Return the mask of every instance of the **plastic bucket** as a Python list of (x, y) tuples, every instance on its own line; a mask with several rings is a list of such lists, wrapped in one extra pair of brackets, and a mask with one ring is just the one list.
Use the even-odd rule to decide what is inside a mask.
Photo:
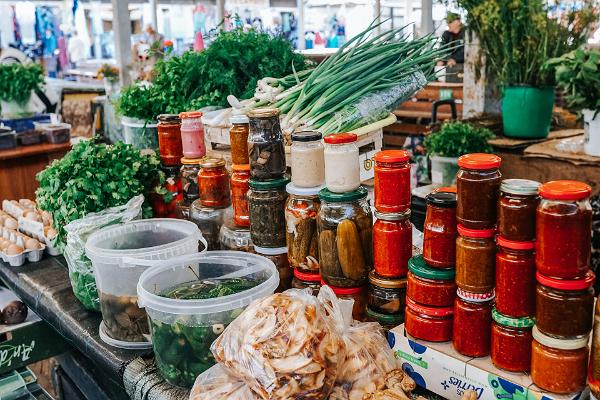
[(445, 186), (450, 186), (456, 183), (456, 175), (459, 169), (458, 164), (458, 158), (452, 157), (446, 157), (438, 156), (432, 155), (434, 156), (430, 156), (431, 164), (431, 178), (433, 184), (439, 184)]
[(149, 334), (147, 319), (144, 311), (137, 306), (137, 285), (139, 278), (148, 266), (132, 263), (126, 260), (138, 259), (143, 260), (167, 260), (181, 255), (198, 253), (198, 242), (201, 241), (206, 249), (206, 243), (197, 226), (192, 222), (175, 219), (147, 219), (104, 228), (95, 232), (88, 238), (85, 248), (87, 257), (91, 260), (98, 290), (105, 334), (115, 340), (108, 343), (117, 347), (130, 348), (129, 342), (148, 342)]
[(504, 87), (502, 102), (502, 116), (504, 133), (507, 137), (537, 139), (543, 138), (547, 137), (550, 129), (555, 94), (553, 87), (545, 87), (541, 88), (524, 86)]
[(134, 147), (141, 150), (146, 149), (151, 149), (155, 150), (158, 149), (158, 131), (157, 124), (153, 124), (140, 120), (127, 117), (122, 117), (121, 121), (123, 128), (123, 140), (126, 144), (130, 144)]
[(594, 156), (600, 156), (600, 111), (597, 115), (595, 110), (583, 110), (585, 139), (584, 140), (584, 149), (585, 153)]
[[(199, 374), (213, 365), (215, 362), (210, 349), (211, 344), (220, 334), (252, 301), (272, 294), (279, 283), (279, 277), (274, 263), (266, 258), (252, 254), (234, 251), (210, 251), (200, 254), (187, 255), (164, 262), (154, 262), (154, 266), (146, 270), (140, 278), (137, 287), (139, 305), (145, 308), (150, 320), (152, 339), (157, 366), (166, 380), (172, 384), (190, 388)], [(192, 300), (167, 298), (159, 295), (164, 290), (183, 283), (209, 279), (219, 280), (226, 278), (248, 278), (258, 280), (258, 285), (241, 292), (216, 298)]]

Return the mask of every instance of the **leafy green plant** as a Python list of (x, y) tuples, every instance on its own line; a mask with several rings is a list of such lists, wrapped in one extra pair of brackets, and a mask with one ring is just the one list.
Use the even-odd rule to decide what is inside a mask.
[(44, 82), (44, 77), (41, 65), (34, 63), (26, 65), (16, 63), (14, 64), (0, 64), (0, 100), (22, 104), (26, 103), (29, 99), (33, 90), (40, 89)]
[(468, 123), (458, 122), (447, 122), (442, 125), (440, 130), (431, 134), (425, 138), (425, 146), (429, 154), (445, 157), (458, 157), (464, 154), (473, 153), (487, 153), (492, 152), (492, 148), (487, 141), (495, 136), (489, 129), (481, 128)]

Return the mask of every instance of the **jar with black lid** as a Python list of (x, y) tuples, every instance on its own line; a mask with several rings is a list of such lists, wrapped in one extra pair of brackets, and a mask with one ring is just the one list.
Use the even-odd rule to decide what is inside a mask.
[(368, 307), (375, 312), (387, 315), (393, 315), (404, 314), (404, 310), (406, 306), (406, 298), (407, 278), (395, 279), (385, 278), (378, 275), (373, 270), (369, 274)]

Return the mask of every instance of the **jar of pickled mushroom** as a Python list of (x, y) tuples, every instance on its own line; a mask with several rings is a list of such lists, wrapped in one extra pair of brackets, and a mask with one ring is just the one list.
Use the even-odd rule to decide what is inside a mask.
[(491, 339), (492, 310), (494, 299), (494, 290), (487, 293), (473, 293), (467, 292), (459, 288), (457, 292), (454, 309), (454, 314), (453, 335), (452, 339), (454, 349), (461, 354), (471, 357), (483, 357), (489, 355), (490, 351)]
[(532, 333), (532, 329), (535, 323), (534, 319), (529, 317), (513, 318), (500, 314), (495, 308), (491, 311), (493, 320), (491, 338), (491, 359), (493, 364), (497, 367), (501, 369), (513, 372), (528, 372), (531, 367), (531, 351), (533, 338)]
[(274, 292), (279, 293), (291, 288), (293, 275), (293, 271), (289, 264), (288, 260), (287, 247), (275, 248), (267, 248), (254, 246), (254, 251), (258, 254), (272, 261), (275, 265), (279, 274), (279, 285)]
[(231, 185), (231, 192), (233, 211), (233, 221), (237, 226), (246, 227), (250, 227), (250, 222), (248, 200), (247, 194), (249, 189), (249, 185), (248, 183), (250, 175), (250, 168), (248, 164), (239, 165), (235, 164), (232, 166)]
[(540, 183), (535, 181), (522, 179), (507, 179), (502, 181), (500, 188), (500, 195), (498, 201), (498, 220), (497, 225), (499, 235), (508, 240), (520, 242), (533, 241), (535, 238), (535, 220), (536, 210), (539, 202), (538, 191)]
[(392, 278), (402, 278), (406, 276), (408, 269), (408, 261), (412, 255), (412, 225), (410, 221), (410, 209), (402, 213), (386, 213), (375, 211), (375, 216), (377, 220), (373, 226), (374, 268), (377, 274), (383, 277)]
[(225, 160), (218, 158), (204, 158), (200, 163), (200, 171), (198, 177), (200, 200), (203, 207), (219, 208), (230, 206), (230, 198), (229, 175), (225, 166)]
[(456, 241), (456, 282), (459, 288), (467, 292), (480, 293), (487, 293), (493, 289), (495, 285), (496, 251), (496, 246), (494, 238), (495, 232), (493, 229), (476, 230), (467, 228), (458, 224), (457, 229), (459, 236)]
[(426, 198), (427, 208), (423, 233), (423, 257), (429, 266), (436, 268), (453, 268), (456, 263), (456, 240), (458, 235), (457, 231), (456, 214), (457, 194), (450, 192), (437, 191), (429, 194)]
[(319, 192), (322, 187), (312, 188), (304, 188), (296, 186), (292, 182), (285, 187), (288, 194), (285, 210), (286, 230), (286, 240), (288, 248), (288, 255), (291, 266), (305, 273), (319, 273), (319, 263), (317, 219), (320, 208)]
[[(356, 287), (352, 288), (342, 288), (328, 285), (336, 295), (338, 299), (343, 300), (345, 299), (350, 300), (354, 300), (352, 312), (352, 316), (354, 320), (361, 321), (365, 321), (366, 317), (367, 297), (367, 286)], [(322, 286), (327, 285), (323, 280), (321, 283)]]
[(360, 175), (359, 152), (357, 144), (357, 135), (352, 133), (340, 133), (328, 135), (324, 138), (325, 146), (324, 154), (325, 160), (325, 181), (327, 189), (334, 193), (340, 193), (351, 192), (360, 188)]
[(322, 136), (320, 132), (314, 131), (303, 131), (292, 134), (291, 159), (291, 166), (292, 182), (296, 187), (307, 188), (321, 187), (325, 181), (324, 145), (321, 141)]
[(278, 179), (283, 177), (286, 171), (285, 148), (283, 134), (281, 130), (279, 118), (279, 110), (272, 108), (259, 108), (250, 111), (248, 114), (250, 127), (248, 139), (248, 149), (251, 178), (258, 180)]
[(394, 315), (403, 314), (406, 306), (406, 299), (407, 281), (405, 278), (399, 279), (384, 278), (376, 274), (375, 271), (371, 271), (369, 275), (368, 307), (375, 312), (388, 315)]
[(501, 314), (515, 318), (533, 316), (535, 312), (535, 291), (536, 283), (535, 256), (534, 254), (535, 242), (517, 242), (508, 240), (501, 236), (497, 236), (497, 243), (496, 266), (496, 308)]
[(317, 273), (304, 273), (297, 269), (294, 269), (293, 272), (292, 288), (303, 289), (308, 288), (312, 289), (313, 295), (318, 295), (321, 285), (321, 276)]
[(249, 164), (248, 146), (249, 126), (249, 118), (245, 115), (235, 115), (230, 118), (231, 127), (229, 133), (231, 150), (232, 164), (237, 165), (244, 165)]
[(180, 130), (181, 134), (183, 157), (190, 158), (200, 158), (206, 156), (206, 148), (205, 143), (204, 130), (201, 118), (203, 114), (199, 111), (192, 111), (188, 112), (183, 112), (178, 115), (181, 120), (181, 128)]
[(417, 303), (425, 306), (438, 307), (452, 307), (456, 296), (455, 270), (451, 269), (443, 269), (433, 268), (427, 265), (421, 255), (410, 258), (408, 265), (409, 271), (408, 275), (407, 296)]
[(174, 114), (162, 114), (158, 116), (158, 126), (157, 124), (158, 133), (159, 151), (162, 164), (166, 166), (178, 166), (183, 155), (180, 127), (181, 129), (181, 121), (178, 115)]
[(385, 150), (377, 153), (374, 157), (375, 164), (374, 171), (374, 187), (375, 209), (380, 212), (389, 213), (402, 213), (406, 211), (410, 208), (411, 193), (411, 180), (410, 155), (407, 151), (401, 150)]
[(406, 300), (407, 306), (405, 312), (405, 329), (407, 334), (417, 339), (433, 342), (446, 342), (452, 340), (453, 320), (453, 315), (454, 311), (453, 307), (429, 307), (418, 304), (408, 297)]
[(248, 201), (249, 205), (250, 226), (252, 241), (255, 246), (264, 247), (282, 247), (286, 246), (286, 236), (285, 205), (287, 198), (286, 186), (290, 181), (288, 177), (262, 181), (251, 179), (249, 181)]
[(198, 176), (200, 171), (200, 166), (201, 158), (192, 159), (183, 157), (181, 160), (181, 177), (184, 203), (190, 204), (199, 198)]

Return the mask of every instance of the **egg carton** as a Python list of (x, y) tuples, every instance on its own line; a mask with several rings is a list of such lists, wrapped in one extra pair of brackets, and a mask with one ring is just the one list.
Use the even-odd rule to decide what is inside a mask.
[(17, 219), (23, 216), (23, 215), (26, 210), (18, 206), (9, 200), (3, 200), (2, 203), (2, 209), (8, 214), (14, 218)]
[(18, 226), (20, 231), (25, 234), (32, 237), (45, 244), (48, 254), (52, 256), (56, 256), (60, 254), (60, 253), (55, 247), (52, 242), (52, 240), (47, 238), (44, 233), (44, 227), (43, 223), (22, 217), (18, 219)]
[[(46, 247), (44, 243), (41, 243), (41, 249), (26, 249), (19, 254), (9, 255), (3, 252), (0, 252), (0, 257), (5, 262), (14, 267), (22, 266), (26, 261), (31, 262), (37, 262), (41, 260)], [(25, 244), (22, 237), (19, 237), (16, 233), (16, 231), (5, 228), (1, 228), (2, 237), (24, 248)]]

